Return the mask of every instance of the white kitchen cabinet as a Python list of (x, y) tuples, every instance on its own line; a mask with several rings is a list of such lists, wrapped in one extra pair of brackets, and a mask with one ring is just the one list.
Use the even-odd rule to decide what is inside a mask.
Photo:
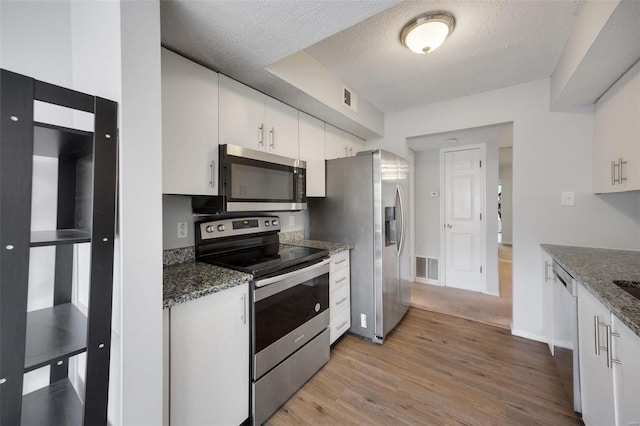
[(613, 373), (614, 393), (616, 426), (640, 425), (640, 338), (616, 317), (612, 315), (611, 323), (613, 335), (612, 339), (613, 353), (613, 358), (620, 363), (612, 363)]
[(329, 124), (325, 124), (325, 157), (327, 160), (352, 156), (365, 149), (364, 142), (360, 139)]
[(163, 309), (163, 426), (169, 426), (170, 422), (169, 412), (170, 402), (170, 323), (170, 309)]
[(595, 193), (602, 193), (640, 190), (640, 62), (630, 70), (598, 100), (595, 106), (593, 145), (593, 187)]
[(325, 138), (324, 123), (317, 119), (302, 112), (299, 112), (299, 158), (306, 162), (306, 193), (308, 197), (323, 197), (326, 195), (325, 188), (326, 179), (325, 178)]
[(554, 306), (553, 302), (554, 282), (554, 277), (552, 269), (553, 259), (546, 251), (542, 250), (542, 278), (543, 300), (543, 334), (548, 344), (552, 356), (554, 352), (553, 345), (553, 312)]
[(255, 90), (224, 75), (220, 75), (219, 90), (220, 123), (219, 134), (219, 144), (232, 144), (296, 159), (298, 158), (298, 114), (297, 110), (281, 102), (267, 96)]
[(582, 414), (585, 425), (589, 426), (606, 425), (615, 425), (614, 391), (612, 371), (607, 364), (608, 350), (607, 329), (610, 325), (611, 315), (607, 308), (603, 305), (580, 284), (578, 290), (579, 353), (582, 406)]
[(350, 328), (351, 324), (350, 283), (350, 263), (349, 258), (350, 254), (349, 250), (345, 250), (331, 256), (330, 271), (329, 277), (330, 281), (329, 289), (330, 291), (330, 298), (329, 302), (330, 310), (330, 343), (332, 344)]
[(248, 284), (244, 284), (171, 307), (170, 314), (170, 410), (171, 424), (180, 426), (197, 425), (239, 425), (249, 417), (249, 349)]
[(217, 195), (218, 191), (217, 175), (218, 171), (218, 74), (166, 49), (162, 48), (161, 62), (162, 86), (163, 185), (163, 193), (170, 194)]

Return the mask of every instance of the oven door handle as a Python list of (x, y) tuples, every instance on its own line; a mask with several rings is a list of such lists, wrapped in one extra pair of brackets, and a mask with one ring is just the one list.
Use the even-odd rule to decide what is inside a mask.
[(302, 268), (285, 274), (279, 275), (272, 277), (255, 281), (255, 287), (258, 288), (277, 282), (286, 280), (294, 278), (297, 276), (307, 274), (326, 265), (330, 264), (330, 259), (325, 259), (320, 262), (308, 267)]

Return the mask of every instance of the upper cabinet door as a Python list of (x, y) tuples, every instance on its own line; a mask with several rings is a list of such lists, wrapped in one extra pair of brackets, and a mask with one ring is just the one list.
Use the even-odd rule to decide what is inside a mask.
[(355, 156), (359, 152), (365, 150), (364, 141), (353, 135), (327, 124), (325, 126), (325, 151), (327, 160), (338, 158), (342, 158), (351, 156)]
[(345, 132), (329, 124), (325, 124), (325, 156), (326, 160), (340, 158), (348, 157), (348, 145), (349, 143)]
[(307, 163), (306, 185), (307, 197), (325, 197), (325, 139), (324, 122), (299, 111), (299, 158)]
[(266, 119), (266, 95), (225, 76), (220, 74), (220, 89), (219, 100), (220, 110), (219, 119), (220, 123), (219, 136), (219, 143), (238, 145), (257, 150), (265, 151), (268, 135)]
[(218, 137), (218, 74), (163, 48), (161, 53), (162, 91), (163, 170), (163, 193), (174, 194), (217, 195)]
[(593, 187), (595, 193), (619, 192), (623, 191), (640, 190), (640, 63), (630, 70), (596, 102), (595, 110), (593, 144)]
[(623, 97), (623, 120), (621, 134), (621, 151), (620, 155), (622, 159), (621, 172), (622, 184), (625, 190), (640, 190), (640, 69), (635, 66), (635, 74), (626, 85)]
[(270, 97), (266, 97), (266, 121), (267, 125), (266, 134), (266, 151), (275, 154), (291, 158), (298, 159), (298, 141), (299, 137), (298, 120), (298, 111), (287, 105)]

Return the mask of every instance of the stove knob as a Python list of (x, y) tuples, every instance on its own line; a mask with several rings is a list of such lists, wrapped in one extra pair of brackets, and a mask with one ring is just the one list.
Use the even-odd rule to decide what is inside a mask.
[(270, 222), (269, 220), (265, 220), (264, 225), (266, 226), (264, 227), (268, 227), (270, 226)]
[(225, 230), (225, 226), (222, 224), (221, 224), (217, 226), (217, 230), (221, 232), (223, 232)]
[(206, 232), (210, 233), (214, 232), (215, 229), (214, 226), (210, 225), (206, 227)]
[(274, 226), (278, 226), (279, 222), (277, 219), (275, 219), (271, 221), (271, 224)]

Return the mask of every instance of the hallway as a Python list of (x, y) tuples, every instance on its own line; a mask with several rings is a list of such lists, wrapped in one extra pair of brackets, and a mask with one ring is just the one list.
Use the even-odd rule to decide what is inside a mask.
[(475, 292), (440, 286), (417, 283), (412, 284), (412, 306), (417, 308), (451, 315), (507, 329), (511, 329), (512, 319), (512, 245), (499, 245), (498, 249), (499, 265), (499, 277), (500, 297), (492, 296)]

